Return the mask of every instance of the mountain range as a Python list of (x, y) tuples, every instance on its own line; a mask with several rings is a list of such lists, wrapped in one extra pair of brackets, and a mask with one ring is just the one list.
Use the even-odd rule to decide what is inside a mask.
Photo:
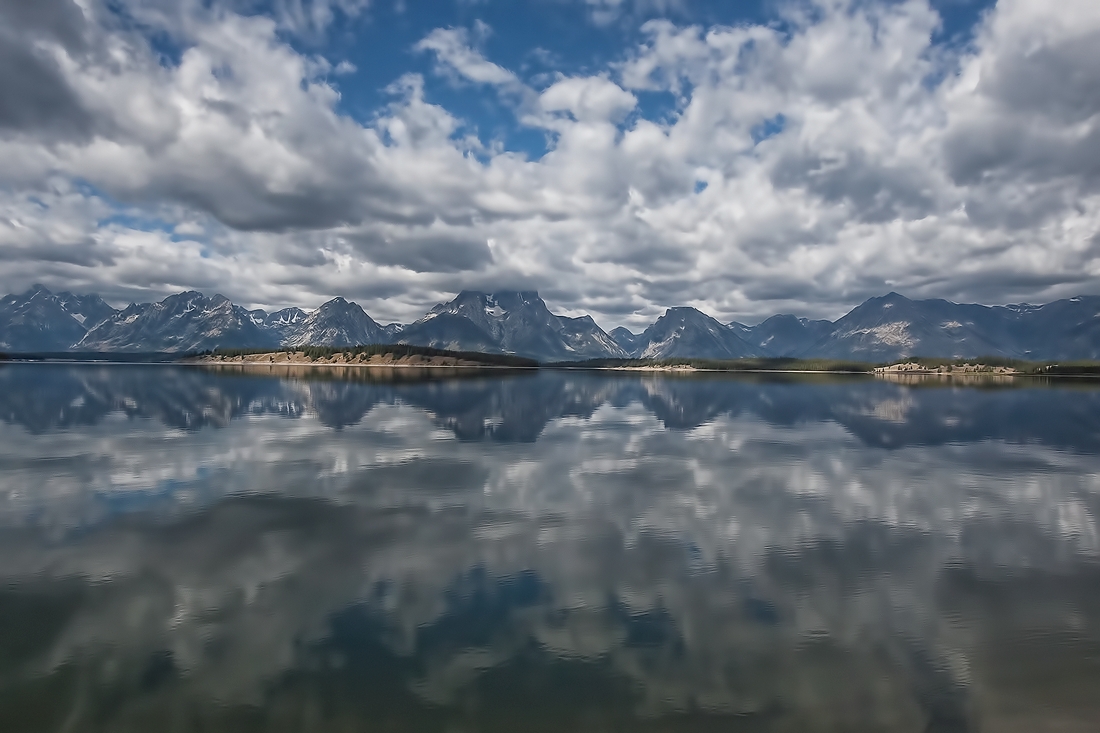
[(39, 284), (25, 293), (0, 298), (0, 352), (195, 352), (221, 348), (273, 348), (401, 343), (458, 350), (514, 354), (551, 362), (611, 359), (794, 357), (888, 362), (915, 356), (966, 358), (993, 356), (1041, 360), (1100, 360), (1100, 296), (1082, 296), (1040, 305), (987, 306), (936, 300), (911, 300), (895, 293), (869, 299), (836, 321), (812, 320), (781, 313), (753, 326), (733, 322), (726, 325), (692, 307), (672, 307), (639, 335), (619, 326), (608, 334), (589, 316), (572, 318), (553, 314), (535, 291), (463, 292), (411, 324), (380, 325), (357, 304), (338, 297), (309, 312), (294, 307), (275, 311), (249, 310), (220, 295), (209, 297), (195, 291), (181, 292), (156, 303), (131, 304), (118, 311), (95, 294), (53, 293)]

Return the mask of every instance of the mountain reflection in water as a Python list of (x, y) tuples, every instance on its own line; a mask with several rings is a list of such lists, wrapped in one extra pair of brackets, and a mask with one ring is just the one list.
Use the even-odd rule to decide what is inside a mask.
[(914, 386), (860, 378), (671, 377), (554, 372), (273, 371), (127, 366), (0, 365), (0, 719), (10, 731), (936, 731), (1095, 731), (1100, 722), (1100, 392), (1086, 382)]

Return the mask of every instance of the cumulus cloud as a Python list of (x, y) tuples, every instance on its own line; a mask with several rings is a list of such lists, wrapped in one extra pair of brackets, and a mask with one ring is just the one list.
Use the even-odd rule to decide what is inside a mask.
[(470, 34), (465, 28), (440, 28), (433, 31), (416, 45), (417, 50), (434, 52), (444, 70), (452, 70), (464, 79), (474, 83), (512, 87), (521, 85), (514, 73), (488, 60), (470, 45)]
[(1014, 0), (1002, 2), (977, 39), (985, 52), (964, 60), (958, 78), (944, 89), (945, 110), (949, 116), (944, 138), (947, 169), (953, 180), (967, 189), (967, 208), (980, 225), (1033, 226), (1073, 208), (1079, 200), (1096, 194), (1100, 176), (1100, 70), (1095, 49), (1100, 41), (1100, 14), (1094, 4), (1071, 1), (1055, 8)]
[(550, 112), (564, 111), (570, 113), (579, 122), (618, 122), (634, 109), (637, 103), (635, 96), (605, 78), (597, 77), (563, 79), (553, 84), (541, 94), (539, 101), (542, 108)]
[[(671, 305), (692, 304), (720, 318), (746, 320), (780, 311), (835, 317), (863, 298), (895, 288), (911, 295), (994, 302), (1047, 299), (1075, 294), (1100, 274), (1100, 64), (1100, 5), (1085, 1), (1002, 0), (983, 18), (967, 48), (941, 47), (934, 41), (941, 20), (926, 0), (887, 3), (811, 0), (786, 5), (781, 24), (701, 27), (660, 19), (644, 24), (642, 42), (600, 69), (528, 79), (485, 55), (486, 26), (433, 29), (413, 49), (434, 59), (435, 71), (471, 93), (499, 93), (517, 125), (547, 136), (548, 151), (537, 156), (479, 137), (476, 124), (437, 103), (420, 75), (408, 72), (389, 87), (390, 101), (363, 120), (345, 113), (336, 80), (351, 69), (287, 43), (286, 34), (320, 29), (370, 10), (366, 2), (284, 2), (264, 16), (254, 5), (52, 0), (33, 4), (0, 0), (0, 117), (0, 207), (10, 224), (0, 219), (0, 290), (21, 290), (31, 282), (149, 299), (186, 286), (219, 290), (246, 304), (312, 306), (336, 294), (357, 298), (377, 319), (410, 320), (462, 287), (538, 287), (561, 313), (591, 312), (604, 325), (642, 326)], [(154, 45), (158, 34), (170, 36), (180, 53), (168, 57)], [(649, 113), (656, 98), (671, 100), (671, 111)], [(622, 3), (595, 3), (600, 9), (622, 11)]]

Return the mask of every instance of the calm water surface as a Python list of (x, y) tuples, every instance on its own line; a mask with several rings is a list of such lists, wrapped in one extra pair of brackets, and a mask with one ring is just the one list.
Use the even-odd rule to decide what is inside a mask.
[(475, 374), (297, 371), (263, 373), (179, 367), (0, 365), (0, 728), (4, 731), (840, 731), (1098, 731), (1100, 725), (1100, 390), (1087, 382), (907, 386), (869, 379), (603, 376), (583, 373)]

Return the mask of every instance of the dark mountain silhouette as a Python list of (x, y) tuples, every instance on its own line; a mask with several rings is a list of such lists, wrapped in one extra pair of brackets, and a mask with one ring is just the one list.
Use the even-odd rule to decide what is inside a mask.
[(249, 312), (220, 295), (208, 298), (195, 290), (171, 296), (157, 303), (131, 305), (89, 330), (72, 348), (85, 351), (148, 351), (189, 352), (226, 347), (254, 348), (273, 347), (279, 343), (274, 334), (256, 324)]
[(777, 357), (794, 357), (805, 351), (808, 344), (813, 344), (823, 338), (833, 330), (835, 324), (826, 320), (812, 320), (788, 314), (781, 314), (772, 317), (753, 327), (734, 322), (729, 324), (730, 328), (744, 340), (756, 347), (761, 355)]
[(75, 296), (69, 293), (54, 294), (41, 285), (36, 285), (26, 292), (18, 295), (9, 295), (0, 300), (0, 350), (19, 352), (44, 351), (63, 351), (82, 339), (89, 328), (114, 314), (114, 310), (97, 296)]
[(736, 322), (725, 325), (692, 307), (672, 307), (639, 335), (621, 326), (607, 334), (590, 316), (570, 317), (554, 315), (535, 291), (461, 292), (454, 300), (438, 305), (415, 323), (380, 325), (357, 304), (337, 297), (310, 313), (297, 308), (249, 311), (219, 295), (210, 298), (193, 291), (170, 296), (159, 303), (133, 304), (118, 312), (96, 295), (54, 294), (38, 284), (24, 293), (0, 298), (0, 351), (13, 353), (74, 351), (131, 352), (185, 352), (219, 348), (264, 348), (402, 343), (455, 350), (515, 354), (547, 362), (616, 359), (791, 357), (890, 362), (914, 356), (965, 358), (991, 356), (1039, 360), (1100, 360), (1100, 296), (1082, 296), (1040, 305), (987, 306), (936, 300), (911, 300), (895, 292), (869, 299), (835, 322), (778, 314), (752, 327)]
[(326, 345), (331, 346), (352, 346), (384, 342), (385, 338), (384, 330), (357, 304), (349, 302), (343, 298), (335, 298), (301, 319), (293, 326), (286, 330), (281, 345), (288, 346)]
[(636, 339), (631, 357), (649, 359), (664, 359), (676, 357), (688, 358), (735, 359), (756, 356), (760, 351), (745, 341), (733, 330), (694, 308), (686, 307), (675, 307), (670, 309)]
[(569, 318), (552, 314), (536, 291), (509, 291), (494, 293), (463, 291), (451, 302), (437, 306), (423, 318), (402, 330), (398, 335), (401, 343), (449, 349), (511, 353), (548, 361), (567, 361), (597, 358), (625, 358), (628, 354), (589, 317)]
[(941, 300), (912, 301), (894, 292), (882, 297), (869, 299), (833, 324), (831, 332), (797, 354), (834, 359), (854, 359), (871, 362), (892, 360), (917, 355), (952, 357), (966, 357), (982, 355), (1013, 356), (1014, 350), (987, 335), (989, 328), (982, 329), (981, 321), (988, 315), (982, 306), (961, 306)]

